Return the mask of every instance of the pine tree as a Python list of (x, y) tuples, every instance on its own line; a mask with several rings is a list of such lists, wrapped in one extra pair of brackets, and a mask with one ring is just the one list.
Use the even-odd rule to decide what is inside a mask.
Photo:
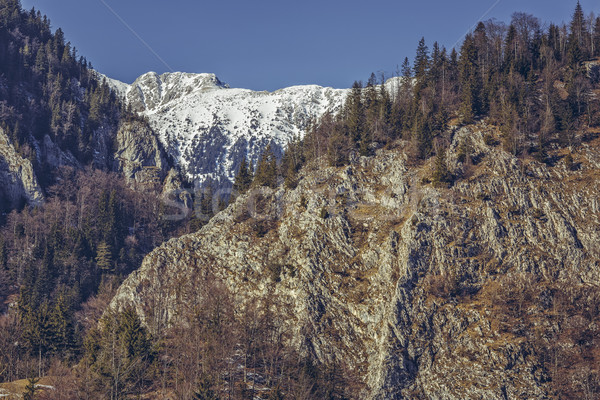
[(376, 85), (378, 84), (374, 73), (372, 73), (368, 81), (365, 91), (365, 99), (364, 103), (365, 113), (365, 126), (360, 135), (359, 144), (359, 150), (361, 155), (366, 156), (370, 155), (370, 146), (373, 140), (373, 137), (377, 135), (379, 128), (379, 115), (380, 111), (379, 94)]
[(570, 25), (570, 30), (571, 36), (570, 40), (577, 42), (578, 46), (582, 48), (584, 43), (585, 29), (585, 16), (581, 5), (579, 0), (576, 5)]
[(594, 24), (593, 39), (592, 37), (593, 47), (593, 56), (596, 57), (600, 56), (600, 17), (597, 17)]
[(74, 349), (76, 345), (72, 311), (71, 307), (70, 300), (64, 291), (61, 291), (55, 300), (51, 313), (51, 323), (54, 333), (54, 340), (52, 344), (54, 351), (58, 351), (67, 354)]
[(410, 61), (409, 60), (406, 56), (403, 62), (401, 72), (403, 80), (403, 84), (404, 83), (409, 85), (413, 75), (412, 74), (412, 69), (410, 65)]
[(103, 272), (108, 273), (113, 272), (114, 268), (112, 257), (112, 252), (110, 247), (105, 241), (101, 241), (97, 248), (96, 257), (96, 264)]
[(234, 193), (244, 194), (250, 187), (252, 183), (253, 177), (251, 166), (249, 165), (245, 156), (241, 160), (240, 166), (233, 185), (233, 189)]
[(27, 383), (25, 387), (25, 391), (23, 394), (23, 400), (35, 400), (39, 391), (40, 390), (38, 385), (40, 378), (36, 377), (32, 377), (27, 379)]
[(380, 106), (379, 99), (379, 94), (377, 88), (377, 83), (376, 78), (374, 73), (372, 73), (368, 81), (365, 91), (365, 100), (366, 120), (367, 128), (372, 129), (377, 124), (379, 117)]
[(277, 188), (277, 161), (272, 144), (270, 144), (262, 154), (256, 168), (256, 171), (252, 185), (254, 187), (266, 186), (272, 188)]
[(422, 37), (419, 42), (416, 52), (413, 71), (419, 87), (424, 87), (426, 83), (427, 74), (429, 69), (430, 63), (428, 48), (425, 43), (424, 37)]
[(362, 83), (354, 81), (351, 91), (346, 101), (344, 108), (345, 123), (347, 134), (351, 139), (355, 145), (359, 145), (364, 129), (364, 122), (365, 118), (364, 111), (364, 105), (362, 95), (363, 88), (362, 87)]
[(146, 329), (142, 324), (136, 312), (132, 307), (128, 307), (119, 314), (119, 328), (124, 347), (126, 351), (127, 356), (131, 359), (138, 357), (146, 357), (150, 352), (150, 343)]
[(585, 16), (579, 1), (578, 0), (570, 25), (570, 31), (568, 47), (568, 55), (570, 64), (575, 66), (585, 59), (589, 58), (589, 53), (584, 39), (586, 38), (585, 31)]
[(379, 96), (379, 100), (378, 119), (380, 126), (378, 130), (379, 136), (375, 138), (380, 141), (380, 138), (388, 138), (390, 133), (389, 131), (391, 120), (391, 112), (393, 103), (387, 89), (386, 88), (385, 81), (382, 76), (382, 81), (380, 87)]
[(440, 187), (447, 186), (450, 181), (450, 173), (449, 173), (446, 161), (446, 149), (439, 145), (436, 153), (434, 169), (432, 177), (433, 184)]
[(414, 116), (412, 128), (410, 156), (411, 156), (412, 162), (417, 162), (417, 160), (422, 160), (428, 158), (430, 154), (432, 141), (430, 126), (425, 115), (417, 111)]
[(52, 289), (52, 272), (54, 269), (54, 254), (52, 249), (47, 242), (44, 246), (44, 253), (38, 271), (34, 287), (34, 296), (38, 299), (49, 299)]
[(464, 123), (471, 123), (475, 117), (481, 112), (481, 97), (482, 85), (477, 62), (478, 56), (473, 37), (470, 33), (466, 37), (461, 49), (459, 64), (460, 72), (461, 98), (461, 105), (460, 110)]
[(295, 141), (290, 141), (286, 149), (282, 158), (281, 167), (285, 187), (289, 189), (293, 189), (297, 186), (298, 180), (298, 171), (301, 166), (297, 159), (295, 154), (300, 150), (299, 145), (296, 144)]

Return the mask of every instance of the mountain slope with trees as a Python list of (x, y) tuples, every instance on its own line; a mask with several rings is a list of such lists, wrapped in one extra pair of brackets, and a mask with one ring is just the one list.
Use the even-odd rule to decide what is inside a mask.
[[(481, 22), (456, 50), (419, 40), (414, 62), (405, 58), (400, 76), (390, 81), (372, 74), (365, 84), (357, 81), (347, 94), (344, 106), (306, 123), (306, 133), (291, 139), (282, 155), (273, 144), (250, 158), (240, 151), (233, 196), (226, 200), (210, 183), (194, 197), (179, 191), (179, 202), (159, 202), (162, 186), (180, 189), (182, 182), (147, 120), (122, 105), (109, 83), (102, 80), (38, 11), (23, 11), (16, 0), (0, 0), (0, 129), (5, 133), (13, 164), (31, 170), (43, 199), (40, 205), (6, 202), (0, 233), (0, 327), (0, 382), (46, 375), (57, 390), (44, 393), (45, 398), (327, 398), (595, 398), (599, 393), (598, 348), (598, 184), (600, 152), (600, 22), (577, 6), (568, 26), (544, 25), (535, 16), (516, 12), (508, 25), (494, 21)], [(194, 203), (196, 214), (179, 222), (166, 218), (182, 205)], [(1, 177), (16, 176), (11, 169)], [(169, 237), (194, 232), (166, 242)]]
[[(303, 391), (287, 374), (289, 356), (317, 368), (313, 380), (335, 369), (337, 376), (326, 379), (329, 398), (595, 398), (600, 384), (593, 348), (597, 340), (598, 224), (597, 190), (599, 131), (597, 38), (599, 27), (577, 7), (570, 27), (550, 25), (546, 30), (534, 16), (516, 12), (510, 24), (483, 22), (464, 41), (459, 51), (448, 52), (434, 43), (431, 52), (421, 39), (413, 65), (406, 59), (396, 92), (390, 92), (376, 76), (354, 85), (341, 113), (327, 115), (308, 129), (305, 138), (291, 141), (279, 164), (266, 151), (254, 172), (241, 167), (235, 186), (245, 193), (201, 230), (159, 247), (122, 285), (112, 302), (114, 310), (134, 308), (153, 336), (176, 346), (212, 317), (195, 318), (194, 304), (213, 304), (215, 293), (230, 306), (226, 326), (247, 326), (247, 313), (267, 318), (257, 330), (267, 329), (278, 341), (260, 340), (258, 353), (272, 355), (274, 343), (282, 358), (252, 358), (252, 348), (239, 347), (249, 339), (236, 329), (233, 340), (205, 353), (209, 335), (184, 348), (201, 355), (189, 368), (170, 358), (175, 375), (183, 368), (199, 371), (210, 362), (219, 372), (207, 378), (211, 387), (227, 396), (244, 398), (246, 389), (254, 390), (256, 373), (273, 397), (318, 398), (319, 380), (309, 381), (315, 391)], [(230, 375), (231, 362), (252, 371)]]

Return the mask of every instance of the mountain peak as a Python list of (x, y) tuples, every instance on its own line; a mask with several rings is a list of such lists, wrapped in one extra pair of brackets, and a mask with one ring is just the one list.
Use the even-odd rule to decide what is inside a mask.
[(129, 86), (116, 81), (107, 80), (135, 111), (145, 115), (167, 151), (177, 162), (189, 180), (202, 183), (207, 177), (217, 177), (221, 180), (232, 180), (243, 154), (252, 164), (256, 163), (265, 147), (272, 143), (276, 145), (279, 154), (291, 137), (302, 136), (309, 120), (317, 119), (326, 112), (331, 112), (340, 109), (348, 90), (325, 88), (315, 85), (295, 86), (272, 92), (235, 88), (231, 88), (212, 73), (193, 73), (175, 72), (163, 73), (149, 72), (140, 76)]

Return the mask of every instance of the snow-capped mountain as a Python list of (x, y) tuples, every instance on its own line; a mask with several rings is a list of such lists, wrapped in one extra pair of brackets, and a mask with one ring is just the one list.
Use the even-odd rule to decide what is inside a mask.
[(292, 137), (303, 134), (310, 120), (317, 119), (327, 112), (334, 112), (341, 107), (349, 90), (328, 88), (312, 85), (290, 87), (271, 92), (231, 88), (222, 82), (213, 74), (167, 73), (161, 75), (151, 72), (140, 76), (131, 86), (115, 80), (108, 80), (111, 85), (126, 101), (136, 111), (147, 117), (164, 147), (188, 178), (200, 185), (208, 178), (233, 181), (243, 155), (255, 164), (262, 151), (272, 142), (279, 152)]

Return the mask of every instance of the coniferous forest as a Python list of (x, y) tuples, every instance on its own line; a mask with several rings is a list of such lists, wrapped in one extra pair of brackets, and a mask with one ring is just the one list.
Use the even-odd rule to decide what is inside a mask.
[[(236, 310), (231, 294), (209, 276), (205, 277), (206, 300), (166, 336), (153, 338), (133, 308), (117, 311), (106, 309), (119, 284), (140, 265), (145, 255), (170, 238), (199, 228), (207, 222), (191, 217), (178, 223), (166, 222), (158, 190), (137, 190), (111, 169), (112, 160), (95, 156), (94, 145), (99, 131), (115, 132), (123, 122), (145, 121), (126, 108), (59, 29), (52, 31), (48, 19), (37, 10), (23, 11), (18, 0), (0, 0), (0, 126), (22, 157), (32, 162), (46, 199), (37, 207), (2, 200), (0, 235), (0, 383), (30, 379), (24, 397), (30, 399), (109, 399), (150, 398), (160, 390), (170, 389), (177, 399), (217, 399), (225, 385), (231, 398), (257, 398), (226, 358), (232, 348), (245, 368), (260, 372), (272, 389), (264, 399), (351, 399), (359, 389), (353, 372), (341, 364), (321, 365), (290, 348), (267, 308)], [(448, 49), (422, 38), (413, 57), (404, 59), (395, 77), (371, 75), (365, 83), (356, 81), (341, 111), (311, 122), (304, 137), (292, 140), (281, 158), (269, 145), (255, 167), (243, 158), (233, 187), (234, 197), (215, 200), (210, 183), (194, 198), (195, 208), (210, 216), (226, 207), (226, 202), (256, 187), (295, 189), (302, 168), (322, 164), (335, 168), (351, 164), (355, 158), (374, 156), (378, 149), (400, 149), (406, 152), (411, 165), (418, 166), (433, 158), (432, 183), (445, 188), (463, 177), (452, 175), (446, 166), (445, 151), (458, 127), (481, 122), (497, 127), (501, 135), (485, 139), (517, 157), (530, 157), (549, 166), (555, 165), (554, 150), (574, 148), (600, 131), (600, 17), (587, 16), (578, 3), (567, 25), (546, 24), (531, 14), (515, 13), (507, 24), (493, 20), (480, 22), (457, 49)], [(36, 145), (46, 136), (76, 159), (78, 165), (56, 168), (45, 165)], [(460, 157), (467, 163), (477, 163), (468, 141), (461, 144)], [(55, 391), (37, 390), (34, 379), (51, 376)], [(559, 382), (558, 399), (574, 396), (568, 382)]]

